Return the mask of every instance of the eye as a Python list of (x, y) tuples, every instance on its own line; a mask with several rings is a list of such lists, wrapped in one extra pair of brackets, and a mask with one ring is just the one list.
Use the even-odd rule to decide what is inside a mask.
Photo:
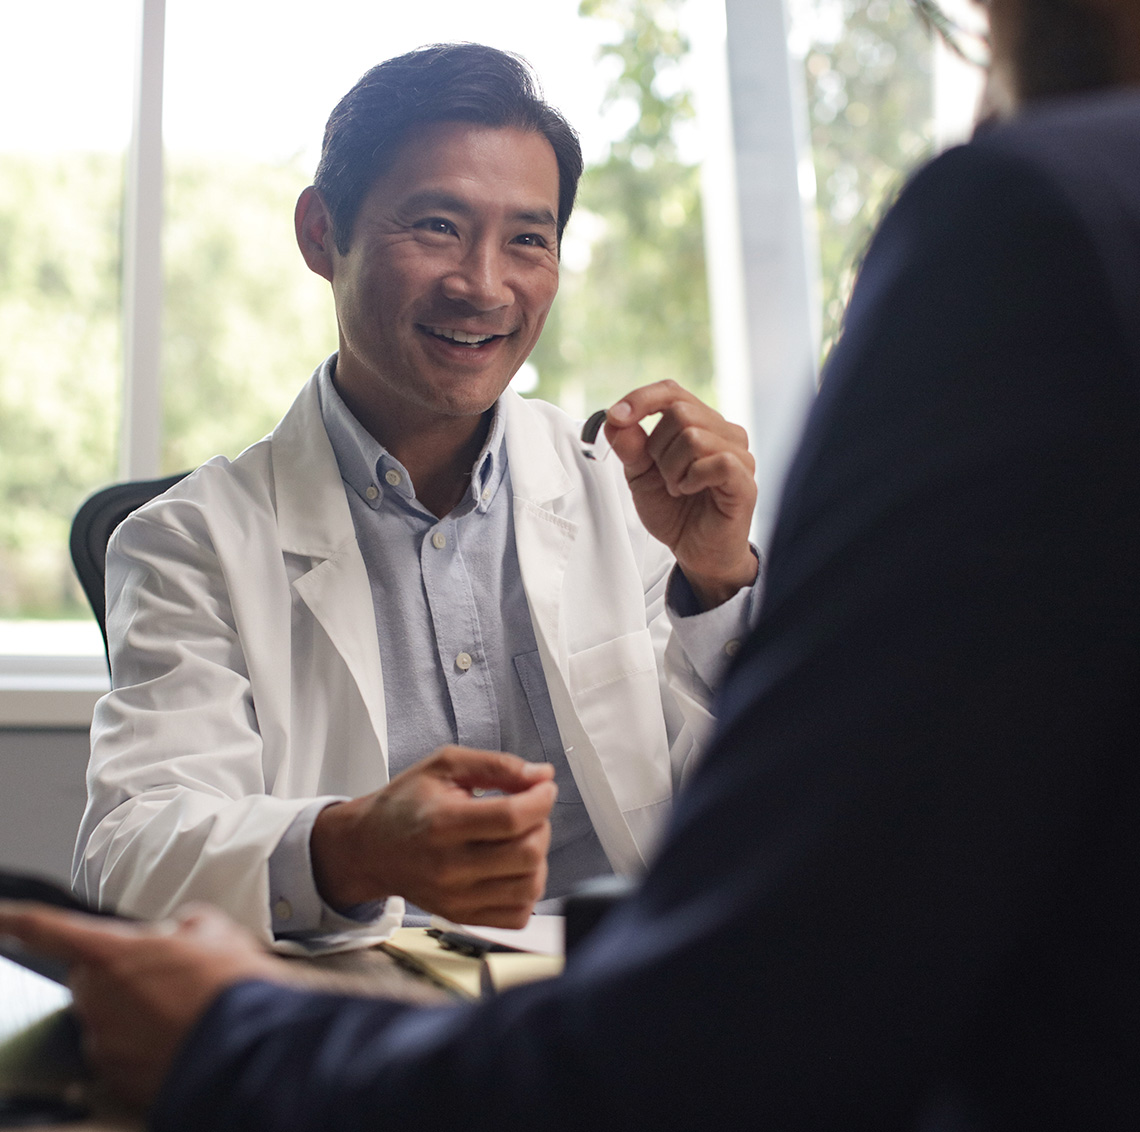
[(516, 237), (514, 242), (528, 247), (546, 248), (548, 244), (547, 238), (537, 233), (525, 233)]
[(438, 217), (428, 217), (416, 222), (414, 228), (440, 235), (456, 235), (457, 231), (454, 225), (446, 219)]

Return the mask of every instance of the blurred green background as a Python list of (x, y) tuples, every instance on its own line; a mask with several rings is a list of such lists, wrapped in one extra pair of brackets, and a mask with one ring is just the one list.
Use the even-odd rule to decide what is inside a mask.
[[(71, 515), (88, 492), (116, 478), (121, 362), (120, 266), (123, 158), (106, 153), (0, 154), (0, 616), (0, 620), (86, 618), (89, 613), (71, 573), (66, 547)], [(583, 178), (577, 210), (568, 230), (560, 296), (532, 359), (531, 392), (582, 416), (637, 384), (668, 377), (715, 401), (698, 166), (685, 156), (682, 134), (692, 127), (692, 94), (684, 84), (681, 0), (581, 0), (581, 18), (603, 20), (617, 33), (600, 51), (612, 80), (607, 98), (632, 124)], [(185, 470), (220, 452), (231, 456), (270, 430), (309, 373), (337, 344), (331, 303), (320, 280), (298, 271), (291, 222), (293, 202), (312, 174), (303, 164), (191, 158), (167, 154), (164, 227), (163, 471)], [(931, 151), (931, 41), (904, 0), (800, 0), (801, 38), (817, 182), (824, 354), (835, 340), (859, 255), (883, 205), (913, 166)]]

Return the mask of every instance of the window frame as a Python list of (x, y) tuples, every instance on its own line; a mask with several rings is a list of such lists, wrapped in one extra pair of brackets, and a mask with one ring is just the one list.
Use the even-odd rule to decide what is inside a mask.
[[(712, 141), (704, 175), (705, 216), (719, 216), (716, 232), (705, 231), (718, 394), (727, 415), (748, 427), (761, 488), (754, 537), (762, 545), (773, 517), (783, 472), (816, 380), (818, 317), (813, 300), (818, 263), (814, 234), (814, 198), (799, 176), (805, 159), (810, 161), (803, 81), (787, 48), (788, 17), (785, 0), (690, 0), (702, 4), (695, 47), (705, 52), (706, 89), (698, 93), (699, 111)], [(124, 367), (119, 475), (124, 480), (158, 476), (161, 445), (161, 376), (163, 171), (162, 130), (166, 0), (140, 0), (133, 124), (124, 191), (123, 333)], [(110, 688), (103, 656), (0, 656), (0, 728), (88, 728), (96, 699)], [(768, 171), (763, 199), (757, 199), (759, 179), (750, 174), (760, 159)], [(767, 249), (762, 262), (747, 253), (761, 245)], [(787, 81), (769, 81), (782, 72)], [(769, 301), (780, 295), (778, 310)]]

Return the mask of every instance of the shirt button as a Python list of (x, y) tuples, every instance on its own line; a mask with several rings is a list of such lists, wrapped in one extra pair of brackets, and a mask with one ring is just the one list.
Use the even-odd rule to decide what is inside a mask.
[(741, 645), (740, 639), (731, 639), (725, 644), (724, 649), (725, 653), (730, 657), (734, 656), (739, 652)]
[(385, 479), (388, 484), (392, 486), (397, 486), (401, 483), (402, 479), (400, 472), (394, 469), (390, 469), (385, 474)]
[(287, 899), (281, 898), (274, 903), (273, 909), (274, 917), (280, 921), (287, 921), (291, 919), (293, 915), (293, 910), (290, 902)]
[(459, 669), (464, 672), (470, 669), (473, 663), (472, 658), (467, 652), (460, 652), (456, 658), (456, 664)]
[(491, 488), (487, 487), (482, 492), (481, 497), (483, 501), (488, 501), (491, 497), (492, 493)]
[(370, 501), (376, 500), (380, 493), (378, 488), (374, 485), (369, 485), (365, 491), (365, 497)]
[(436, 531), (432, 536), (432, 544), (437, 549), (441, 549), (445, 548), (447, 542), (446, 537), (442, 531)]

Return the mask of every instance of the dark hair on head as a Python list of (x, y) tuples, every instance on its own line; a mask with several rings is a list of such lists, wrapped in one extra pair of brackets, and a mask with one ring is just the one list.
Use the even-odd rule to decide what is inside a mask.
[(1032, 0), (1024, 5), (1019, 39), (1013, 46), (1018, 96), (1024, 99), (1069, 95), (1111, 87), (1118, 83), (1113, 23), (1107, 13), (1079, 0)]
[(559, 242), (573, 205), (584, 162), (577, 134), (561, 114), (544, 101), (538, 80), (528, 63), (519, 56), (476, 43), (428, 45), (373, 66), (336, 105), (326, 124), (320, 160), (314, 182), (331, 215), (337, 249), (346, 254), (361, 203), (377, 179), (389, 170), (399, 149), (412, 127), (441, 122), (470, 122), (494, 128), (513, 128), (540, 133), (549, 141), (555, 154), (559, 175), (558, 234)]
[[(1017, 97), (1024, 100), (1068, 95), (1110, 87), (1118, 84), (1115, 30), (1109, 14), (1082, 0), (1022, 0), (1018, 40), (1011, 45), (1014, 85)], [(953, 51), (967, 59), (972, 55), (961, 46), (961, 31), (946, 14), (938, 0), (909, 0), (922, 20), (939, 34)]]

